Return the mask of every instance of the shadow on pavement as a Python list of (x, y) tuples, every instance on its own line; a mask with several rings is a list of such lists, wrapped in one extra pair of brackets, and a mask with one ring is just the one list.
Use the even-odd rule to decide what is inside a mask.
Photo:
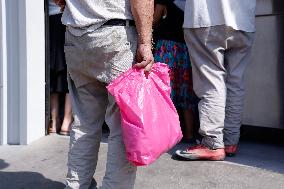
[(42, 174), (34, 172), (0, 172), (0, 189), (62, 189), (66, 186), (63, 183), (55, 181), (53, 181), (49, 179), (44, 177)]
[[(244, 125), (241, 130), (241, 137), (240, 142), (238, 147), (238, 151), (235, 157), (226, 157), (224, 163), (232, 163), (236, 165), (252, 167), (259, 168), (278, 173), (284, 174), (284, 130), (278, 129), (266, 128), (256, 127)], [(193, 144), (179, 143), (172, 149), (168, 153), (171, 155), (173, 160), (179, 160), (174, 155), (176, 150), (184, 149)]]
[(5, 160), (0, 159), (0, 170), (4, 169), (10, 166), (9, 165), (9, 164), (4, 161)]
[(242, 141), (239, 146), (239, 150), (236, 156), (234, 157), (227, 157), (225, 160), (229, 162), (241, 165), (260, 168), (263, 169), (279, 173), (284, 174), (284, 147), (281, 145), (262, 143), (260, 142), (256, 143), (252, 141)]

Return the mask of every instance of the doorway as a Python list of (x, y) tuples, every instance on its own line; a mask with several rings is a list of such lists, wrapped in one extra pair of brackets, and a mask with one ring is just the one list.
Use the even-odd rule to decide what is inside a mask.
[(50, 54), (49, 35), (49, 13), (48, 4), (49, 4), (48, 0), (45, 0), (44, 2), (45, 20), (45, 135), (49, 134), (48, 133), (49, 124), (50, 120), (50, 77), (49, 79), (50, 71), (49, 72), (50, 68), (49, 69), (50, 62)]

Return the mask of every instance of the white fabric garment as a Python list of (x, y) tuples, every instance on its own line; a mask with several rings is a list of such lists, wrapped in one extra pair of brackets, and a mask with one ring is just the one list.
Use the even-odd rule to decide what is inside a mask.
[(241, 30), (247, 32), (255, 32), (255, 14), (256, 0), (187, 0), (186, 3), (185, 9), (184, 28), (197, 28), (214, 26), (219, 25), (224, 25), (229, 26), (236, 30)]
[(49, 0), (49, 10), (48, 8), (49, 12), (49, 15), (55, 15), (61, 13), (60, 7), (55, 4), (53, 0)]
[(89, 33), (95, 30), (101, 26), (107, 21), (111, 19), (123, 19), (134, 20), (131, 11), (130, 0), (67, 0), (65, 9), (63, 14), (62, 19), (63, 24), (67, 26), (68, 30), (75, 36), (80, 36), (86, 33)]
[(186, 0), (175, 0), (174, 3), (177, 7), (183, 11), (184, 11), (185, 7)]

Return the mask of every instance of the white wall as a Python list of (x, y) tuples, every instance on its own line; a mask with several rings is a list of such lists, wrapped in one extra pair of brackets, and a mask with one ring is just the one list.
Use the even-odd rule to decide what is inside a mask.
[(26, 76), (27, 85), (25, 93), (27, 94), (26, 99), (23, 99), (23, 101), (27, 101), (26, 105), (22, 110), (27, 112), (26, 118), (27, 130), (27, 138), (23, 142), (29, 143), (45, 135), (45, 33), (44, 4), (44, 0), (26, 0), (26, 73), (25, 78)]
[[(0, 31), (4, 31), (7, 35), (2, 32), (0, 34), (0, 44), (2, 48), (0, 50), (0, 67), (2, 83), (3, 89), (7, 88), (7, 94), (5, 99), (5, 90), (0, 90), (0, 108), (0, 144), (27, 144), (45, 135), (45, 44), (44, 11), (44, 0), (1, 0), (0, 4), (2, 7), (0, 17)], [(5, 55), (7, 59), (5, 64)], [(6, 25), (3, 21), (7, 23)]]
[(8, 96), (7, 89), (7, 56), (6, 35), (6, 12), (5, 8), (6, 6), (5, 1), (0, 1), (0, 145), (3, 144), (7, 144), (7, 94)]

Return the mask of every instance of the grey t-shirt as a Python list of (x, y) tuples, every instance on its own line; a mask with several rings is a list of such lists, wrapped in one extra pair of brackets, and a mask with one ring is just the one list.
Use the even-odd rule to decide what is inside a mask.
[(80, 36), (86, 33), (91, 32), (95, 30), (101, 26), (107, 21), (111, 19), (125, 19), (134, 20), (131, 11), (130, 0), (66, 0), (66, 6), (62, 18), (62, 23), (67, 26), (67, 28), (72, 34), (76, 36)]

